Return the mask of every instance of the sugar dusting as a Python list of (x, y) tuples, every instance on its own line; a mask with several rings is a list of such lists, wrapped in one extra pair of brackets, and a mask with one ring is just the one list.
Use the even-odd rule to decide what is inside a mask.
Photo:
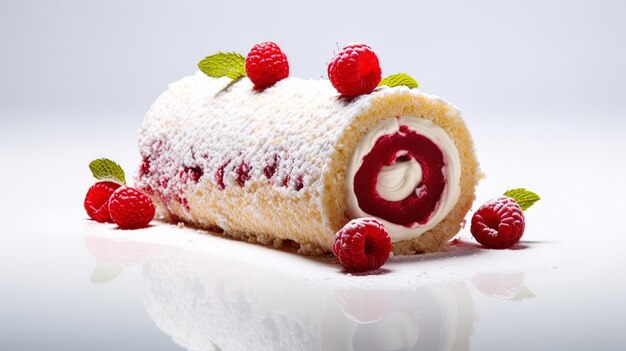
[[(328, 243), (337, 228), (336, 218), (331, 226), (329, 217), (338, 217), (337, 213), (327, 214), (325, 201), (328, 191), (325, 187), (330, 167), (328, 160), (345, 151), (339, 142), (346, 131), (358, 128), (357, 118), (370, 108), (375, 99), (393, 98), (402, 99), (418, 96), (434, 103), (444, 104), (448, 110), (458, 114), (458, 110), (439, 99), (405, 87), (379, 88), (372, 93), (349, 100), (341, 98), (328, 81), (288, 78), (263, 91), (254, 90), (250, 81), (244, 78), (231, 85), (228, 78), (215, 79), (198, 72), (172, 84), (157, 100), (147, 113), (139, 135), (139, 148), (143, 160), (136, 179), (137, 186), (152, 196), (164, 216), (172, 222), (183, 221), (207, 227), (219, 227), (229, 234), (246, 239), (255, 236), (255, 240), (276, 245), (277, 241), (296, 238), (287, 236), (275, 237), (270, 231), (280, 224), (287, 224), (292, 232), (306, 232), (305, 228), (298, 225), (298, 218), (285, 219), (283, 214), (267, 214), (267, 201), (279, 202), (288, 204), (300, 199), (308, 205), (306, 215), (316, 220), (317, 225), (300, 244), (302, 252), (315, 252)], [(232, 205), (220, 207), (221, 203), (230, 203), (231, 198), (220, 198), (220, 191), (233, 191), (240, 188), (239, 197)], [(241, 211), (245, 211), (247, 224), (265, 223), (261, 232), (240, 225)], [(206, 199), (209, 193), (213, 203), (210, 208), (200, 208)], [(268, 194), (267, 186), (271, 187), (271, 200)]]
[(301, 256), (284, 250), (277, 250), (257, 245), (246, 245), (206, 231), (187, 227), (181, 229), (176, 226), (163, 223), (158, 223), (149, 228), (132, 231), (115, 231), (113, 225), (97, 225), (89, 228), (89, 235), (116, 240), (125, 240), (152, 246), (157, 245), (163, 248), (181, 250), (191, 255), (205, 255), (224, 264), (233, 263), (270, 271), (281, 276), (287, 276), (313, 288), (351, 289), (356, 288), (363, 290), (412, 290), (418, 287), (436, 286), (467, 280), (480, 273), (493, 272), (542, 271), (554, 269), (559, 260), (536, 260), (531, 258), (537, 255), (536, 250), (547, 249), (530, 243), (523, 243), (510, 250), (492, 250), (486, 249), (468, 239), (453, 240), (445, 251), (420, 255), (406, 256), (391, 255), (387, 262), (378, 270), (364, 273), (352, 273), (344, 271), (334, 256), (316, 257)]
[[(170, 85), (149, 110), (139, 133), (140, 152), (145, 161), (137, 180), (138, 186), (158, 195), (169, 212), (175, 212), (170, 204), (175, 201), (181, 202), (186, 192), (194, 191), (193, 182), (184, 183), (177, 175), (182, 169), (197, 169), (219, 189), (234, 186), (245, 187), (249, 181), (268, 181), (280, 191), (293, 196), (301, 196), (300, 190), (307, 188), (316, 197), (321, 191), (321, 176), (327, 159), (334, 150), (335, 143), (353, 117), (368, 105), (368, 98), (363, 97), (349, 103), (337, 98), (337, 93), (327, 81), (310, 81), (294, 78), (286, 79), (261, 92), (254, 90), (249, 80), (243, 79), (224, 90), (230, 82), (227, 78), (213, 79), (199, 72)], [(227, 222), (226, 217), (219, 222)]]

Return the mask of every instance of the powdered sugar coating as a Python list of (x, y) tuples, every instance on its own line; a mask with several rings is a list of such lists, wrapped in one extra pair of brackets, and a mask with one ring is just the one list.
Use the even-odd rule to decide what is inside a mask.
[[(165, 174), (173, 175), (182, 167), (200, 166), (211, 174), (223, 167), (225, 187), (233, 186), (236, 179), (236, 168), (245, 161), (251, 168), (251, 179), (259, 179), (264, 176), (263, 172), (268, 156), (277, 156), (282, 162), (273, 177), (275, 185), (280, 180), (288, 179), (288, 187), (280, 191), (286, 192), (292, 190), (301, 176), (304, 187), (315, 185), (319, 188), (319, 181), (325, 155), (332, 151), (333, 142), (342, 133), (349, 116), (357, 114), (364, 104), (350, 104), (338, 99), (336, 91), (325, 81), (308, 81), (296, 78), (280, 81), (276, 85), (261, 92), (254, 90), (249, 80), (242, 79), (226, 90), (222, 90), (231, 82), (228, 78), (214, 79), (199, 72), (193, 75), (171, 84), (168, 91), (162, 94), (147, 114), (139, 134), (140, 152), (145, 158), (154, 153), (164, 140), (168, 141), (168, 152), (181, 158), (163, 158), (155, 167)], [(170, 195), (176, 184), (169, 184), (163, 191), (164, 196)], [(211, 139), (204, 139), (201, 131), (210, 131)], [(309, 133), (292, 134), (293, 130), (308, 130)], [(289, 100), (298, 103), (286, 104)], [(212, 179), (216, 186), (218, 180)]]
[(147, 113), (139, 135), (140, 152), (144, 159), (137, 178), (137, 185), (152, 196), (163, 215), (174, 221), (179, 220), (210, 228), (219, 227), (230, 235), (278, 245), (277, 240), (293, 240), (302, 245), (303, 251), (330, 250), (335, 232), (348, 221), (347, 214), (339, 211), (345, 205), (342, 193), (334, 193), (338, 183), (342, 186), (346, 160), (339, 167), (328, 160), (348, 159), (355, 145), (343, 144), (347, 135), (365, 133), (371, 124), (383, 118), (395, 118), (399, 112), (384, 112), (381, 102), (396, 104), (394, 110), (402, 111), (405, 105), (416, 109), (415, 101), (425, 101), (424, 113), (440, 120), (457, 123), (458, 110), (441, 100), (404, 87), (380, 88), (370, 94), (351, 99), (342, 98), (327, 80), (309, 80), (287, 78), (262, 91), (254, 90), (250, 80), (244, 78), (229, 86), (231, 80), (227, 78), (214, 79), (198, 72), (173, 84), (160, 96)]
[[(140, 154), (146, 158), (159, 153), (159, 149), (165, 148), (164, 157), (155, 158), (150, 164), (150, 169), (158, 170), (160, 177), (140, 177), (141, 184), (158, 190), (162, 198), (176, 197), (184, 184), (174, 175), (187, 167), (200, 167), (206, 174), (215, 175), (207, 178), (219, 187), (237, 186), (237, 169), (245, 162), (250, 169), (249, 179), (259, 181), (266, 177), (263, 170), (268, 164), (268, 159), (277, 158), (281, 161), (270, 181), (280, 192), (292, 194), (297, 187), (307, 187), (317, 195), (320, 190), (320, 176), (328, 155), (333, 149), (333, 143), (343, 131), (350, 117), (363, 108), (363, 104), (350, 104), (338, 99), (336, 91), (325, 81), (307, 81), (295, 78), (284, 80), (261, 92), (254, 90), (249, 80), (242, 79), (227, 89), (223, 90), (231, 81), (227, 78), (214, 79), (198, 72), (194, 75), (171, 84), (147, 113), (139, 136)], [(309, 132), (294, 134), (293, 130), (306, 130)], [(215, 174), (223, 173), (221, 182)]]

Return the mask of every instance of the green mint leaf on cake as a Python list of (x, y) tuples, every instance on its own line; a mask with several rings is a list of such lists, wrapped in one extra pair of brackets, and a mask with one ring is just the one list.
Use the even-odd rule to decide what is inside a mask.
[(111, 160), (104, 158), (93, 160), (89, 165), (89, 167), (94, 177), (100, 181), (111, 181), (119, 183), (125, 185), (126, 183), (125, 178), (125, 174), (123, 170), (120, 165)]
[(531, 191), (527, 190), (523, 188), (517, 188), (515, 189), (511, 189), (506, 191), (503, 195), (510, 198), (514, 199), (518, 204), (524, 211), (533, 205), (537, 201), (541, 198), (535, 193)]
[(240, 54), (233, 52), (220, 52), (217, 54), (208, 56), (198, 63), (198, 67), (202, 72), (211, 77), (218, 78), (226, 76), (234, 80), (236, 80), (242, 77), (246, 76), (245, 67), (245, 58)]
[(380, 81), (379, 86), (385, 85), (390, 87), (401, 86), (405, 86), (409, 88), (409, 89), (418, 88), (418, 84), (412, 77), (405, 73), (399, 73), (397, 74), (393, 74), (384, 78)]

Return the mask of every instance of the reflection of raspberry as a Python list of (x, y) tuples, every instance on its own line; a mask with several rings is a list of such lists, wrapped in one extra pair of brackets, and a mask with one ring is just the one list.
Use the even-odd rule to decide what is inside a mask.
[(109, 199), (116, 189), (120, 187), (119, 184), (112, 182), (98, 182), (89, 188), (84, 201), (84, 206), (90, 218), (102, 223), (108, 222), (112, 223), (108, 208)]
[(289, 67), (287, 58), (278, 45), (272, 42), (266, 42), (254, 45), (246, 57), (245, 66), (246, 73), (248, 77), (254, 84), (256, 89), (263, 89), (268, 87), (283, 79), (288, 77), (289, 73)]
[(480, 207), (472, 217), (471, 230), (472, 234), (478, 242), (486, 247), (496, 249), (503, 249), (511, 247), (517, 243), (523, 235), (525, 227), (525, 219), (521, 208), (513, 198), (501, 197), (489, 201)]
[(113, 263), (118, 264), (123, 267), (128, 267), (140, 264), (150, 257), (156, 254), (160, 249), (158, 245), (124, 240), (115, 240), (108, 238), (97, 237), (96, 236), (85, 236), (85, 243), (89, 252), (98, 262), (107, 263)]
[(522, 299), (534, 297), (535, 295), (524, 286), (524, 272), (515, 272), (513, 273), (481, 273), (472, 277), (471, 281), (480, 292), (488, 296), (499, 299), (510, 300), (522, 300)]
[(109, 202), (109, 211), (112, 219), (121, 229), (133, 229), (146, 227), (153, 218), (155, 214), (155, 208), (150, 198), (142, 193), (138, 190), (130, 187), (123, 187), (114, 192)]
[(351, 221), (343, 227), (340, 231), (336, 233), (333, 248), (333, 252), (345, 269), (351, 271), (366, 271), (375, 270), (381, 267), (386, 261), (392, 249), (390, 239), (382, 223), (372, 218), (358, 218)]
[(382, 73), (377, 56), (369, 46), (364, 44), (353, 44), (345, 47), (332, 59), (328, 66), (328, 76), (332, 84), (342, 96), (353, 97), (372, 92), (380, 82)]

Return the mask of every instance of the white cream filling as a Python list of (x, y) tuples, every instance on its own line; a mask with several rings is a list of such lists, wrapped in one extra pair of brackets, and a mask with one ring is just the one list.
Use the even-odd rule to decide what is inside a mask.
[[(347, 206), (351, 218), (374, 217), (383, 223), (393, 242), (415, 238), (434, 227), (445, 218), (455, 205), (460, 195), (460, 185), (461, 165), (458, 151), (453, 141), (443, 129), (426, 119), (413, 117), (388, 118), (381, 122), (366, 133), (355, 149), (348, 164), (345, 181)], [(406, 125), (411, 130), (430, 139), (443, 153), (445, 165), (442, 170), (445, 176), (446, 183), (440, 199), (427, 222), (423, 224), (415, 223), (410, 227), (392, 223), (364, 212), (359, 206), (354, 190), (354, 176), (361, 166), (363, 158), (371, 151), (377, 141), (381, 136), (391, 134), (399, 130), (401, 125)], [(412, 159), (405, 162), (398, 162), (390, 166), (383, 166), (377, 176), (376, 190), (383, 199), (390, 201), (400, 201), (412, 194), (424, 190), (419, 186), (422, 176), (422, 170), (418, 162)]]
[(405, 162), (397, 162), (389, 166), (383, 166), (378, 174), (376, 188), (376, 190), (380, 197), (388, 201), (399, 201), (405, 199), (414, 192), (421, 181), (422, 177), (422, 170), (420, 164), (413, 158)]

